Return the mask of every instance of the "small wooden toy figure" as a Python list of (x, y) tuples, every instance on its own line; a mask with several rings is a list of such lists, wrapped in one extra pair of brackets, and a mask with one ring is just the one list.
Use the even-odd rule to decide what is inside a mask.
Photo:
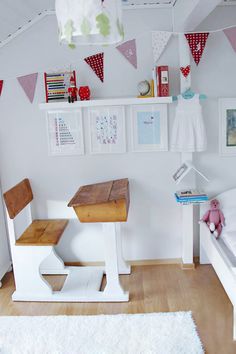
[(79, 93), (80, 99), (81, 101), (86, 100), (90, 100), (90, 90), (88, 86), (81, 86), (79, 89)]
[(78, 90), (76, 86), (74, 77), (72, 76), (71, 75), (70, 82), (70, 87), (68, 89), (68, 102), (70, 103), (74, 103), (72, 102), (77, 101), (77, 96)]
[(212, 234), (217, 238), (220, 236), (222, 230), (222, 226), (226, 225), (225, 224), (225, 219), (223, 214), (219, 207), (219, 202), (217, 199), (213, 199), (210, 204), (210, 208), (203, 216), (201, 220), (207, 224)]

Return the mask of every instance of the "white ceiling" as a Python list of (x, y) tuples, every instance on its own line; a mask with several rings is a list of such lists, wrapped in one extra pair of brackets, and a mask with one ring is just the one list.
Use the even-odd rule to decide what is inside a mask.
[[(55, 0), (0, 0), (0, 47), (1, 47), (12, 39), (17, 35), (24, 30), (28, 28), (34, 23), (41, 18), (45, 16), (47, 11), (53, 10), (54, 6)], [(153, 7), (157, 8), (170, 7), (174, 6), (178, 0), (122, 0), (124, 5), (124, 9), (146, 8)], [(236, 4), (236, 0), (224, 0), (222, 4)]]
[(53, 8), (54, 4), (54, 0), (0, 0), (0, 41), (2, 41), (10, 35), (14, 34), (18, 29), (26, 25), (30, 21), (36, 18), (42, 12), (49, 8)]
[(137, 7), (146, 7), (150, 6), (161, 7), (169, 7), (174, 5), (177, 0), (122, 0), (124, 5), (124, 7), (128, 7), (132, 8)]

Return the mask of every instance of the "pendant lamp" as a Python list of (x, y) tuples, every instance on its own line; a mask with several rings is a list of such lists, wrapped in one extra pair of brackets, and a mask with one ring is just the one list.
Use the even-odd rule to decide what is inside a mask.
[(116, 44), (122, 41), (124, 37), (124, 33), (122, 21), (122, 0), (56, 0), (55, 7), (59, 30), (59, 38), (62, 43), (66, 43), (73, 47), (74, 45), (78, 44), (91, 45), (89, 44), (100, 45)]

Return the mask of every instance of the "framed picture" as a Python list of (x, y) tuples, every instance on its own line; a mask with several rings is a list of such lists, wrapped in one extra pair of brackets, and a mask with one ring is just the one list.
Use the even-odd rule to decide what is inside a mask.
[(48, 145), (49, 155), (53, 156), (64, 155), (80, 155), (84, 154), (83, 128), (82, 121), (82, 110), (76, 111), (51, 111), (47, 112), (47, 123), (48, 141)]
[(167, 109), (167, 104), (157, 104), (155, 105), (132, 106), (132, 147), (134, 152), (166, 151), (168, 151), (168, 132)]
[(108, 107), (101, 107), (89, 108), (88, 112), (89, 116), (90, 132), (90, 151), (92, 154), (107, 153), (123, 153), (126, 151), (125, 112), (123, 106), (110, 106)]
[(223, 99), (219, 99), (219, 112), (220, 118), (219, 129), (220, 127), (219, 134), (219, 149), (220, 155), (225, 156), (232, 156), (236, 155), (236, 98), (225, 98)]

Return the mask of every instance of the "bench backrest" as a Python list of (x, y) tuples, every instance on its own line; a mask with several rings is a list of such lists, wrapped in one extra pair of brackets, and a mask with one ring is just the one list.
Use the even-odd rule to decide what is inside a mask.
[(33, 200), (33, 195), (29, 180), (30, 179), (25, 179), (19, 183), (15, 186), (3, 194), (3, 195), (8, 213), (10, 218), (13, 219)]

